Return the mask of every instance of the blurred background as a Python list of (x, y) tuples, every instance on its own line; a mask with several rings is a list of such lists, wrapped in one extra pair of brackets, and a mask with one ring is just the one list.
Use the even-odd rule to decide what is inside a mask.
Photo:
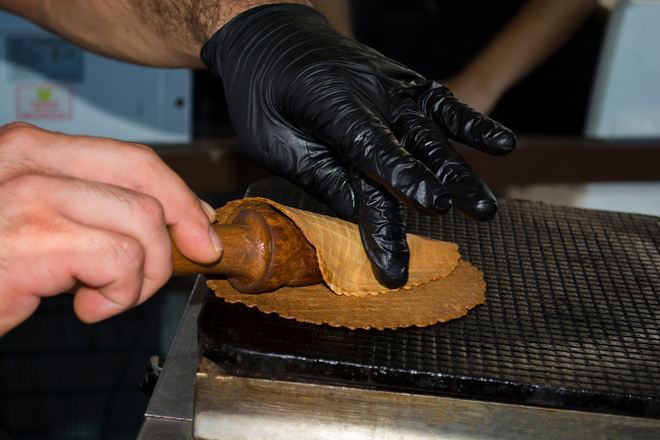
[[(509, 156), (493, 158), (456, 146), (499, 197), (524, 199), (588, 208), (660, 215), (660, 84), (657, 80), (660, 69), (660, 1), (518, 0), (514, 1), (338, 0), (317, 2), (336, 28), (426, 76), (449, 86), (457, 97), (516, 131), (520, 147)], [(241, 196), (250, 183), (268, 175), (241, 156), (226, 110), (221, 82), (205, 71), (151, 69), (108, 60), (86, 52), (14, 16), (0, 12), (0, 125), (20, 119), (51, 130), (110, 137), (149, 144), (200, 196), (216, 207)], [(194, 282), (193, 276), (174, 279), (149, 302), (125, 314), (94, 325), (81, 324), (73, 314), (69, 295), (47, 299), (28, 321), (0, 339), (0, 437), (19, 439), (112, 439), (135, 438), (142, 422), (150, 387), (143, 382), (148, 364), (166, 357)]]

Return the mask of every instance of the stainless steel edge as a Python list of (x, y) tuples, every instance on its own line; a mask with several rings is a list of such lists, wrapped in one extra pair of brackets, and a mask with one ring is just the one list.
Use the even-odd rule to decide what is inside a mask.
[(323, 385), (227, 376), (213, 363), (205, 359), (201, 364), (196, 383), (196, 406), (193, 427), (196, 440), (238, 440), (321, 439), (344, 440), (353, 439), (370, 440), (491, 439), (551, 439), (555, 440), (610, 439), (657, 439), (660, 432), (660, 420), (648, 419), (461, 399)]
[[(201, 358), (201, 354), (197, 340), (197, 320), (207, 288), (203, 277), (199, 276), (196, 281), (176, 334), (155, 388), (145, 413), (145, 420), (138, 436), (138, 440), (159, 439), (191, 439), (194, 401), (194, 387), (195, 377)], [(188, 433), (188, 437), (180, 437), (181, 433)], [(169, 432), (172, 436), (163, 436)]]

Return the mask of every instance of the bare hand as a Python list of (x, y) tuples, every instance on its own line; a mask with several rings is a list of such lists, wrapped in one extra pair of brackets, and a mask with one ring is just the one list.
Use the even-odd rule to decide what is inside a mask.
[(75, 293), (74, 310), (81, 320), (92, 323), (113, 316), (143, 302), (157, 291), (169, 278), (172, 270), (171, 243), (168, 227), (180, 251), (187, 257), (201, 263), (210, 263), (220, 258), (221, 244), (211, 238), (209, 224), (213, 219), (213, 213), (206, 214), (197, 197), (172, 170), (167, 167), (153, 151), (144, 146), (107, 139), (67, 135), (49, 132), (24, 123), (13, 123), (0, 128), (0, 336), (26, 319), (36, 310), (41, 298), (65, 292)]

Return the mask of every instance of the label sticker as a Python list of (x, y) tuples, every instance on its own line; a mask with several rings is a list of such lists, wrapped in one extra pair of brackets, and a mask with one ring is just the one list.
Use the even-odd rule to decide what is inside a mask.
[(73, 111), (73, 92), (70, 86), (59, 84), (45, 84), (32, 83), (28, 84), (20, 84), (16, 86), (16, 119), (21, 120), (46, 119), (71, 119)]

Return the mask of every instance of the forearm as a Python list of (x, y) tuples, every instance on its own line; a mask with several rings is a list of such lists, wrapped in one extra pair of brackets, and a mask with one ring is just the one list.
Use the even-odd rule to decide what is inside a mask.
[(334, 28), (350, 38), (355, 38), (353, 28), (349, 0), (312, 0), (312, 2), (320, 11), (324, 13)]
[(559, 48), (575, 31), (594, 10), (598, 4), (598, 0), (529, 0), (507, 25), (459, 74), (465, 78), (471, 78), (479, 87), (496, 95), (496, 99), (508, 89), (527, 75)]
[[(22, 16), (80, 46), (95, 53), (129, 62), (160, 67), (180, 67), (191, 68), (204, 67), (199, 58), (200, 48), (216, 31), (235, 16), (248, 9), (258, 6), (284, 2), (272, 0), (62, 0), (0, 0), (0, 7)], [(307, 0), (288, 0), (287, 3), (312, 4)]]

